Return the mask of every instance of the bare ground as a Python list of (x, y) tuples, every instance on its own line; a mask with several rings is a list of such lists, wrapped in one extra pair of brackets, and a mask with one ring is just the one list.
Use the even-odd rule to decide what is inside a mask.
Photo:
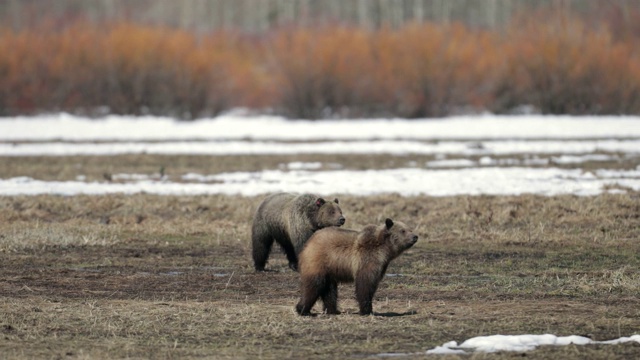
[[(424, 167), (427, 162), (437, 160), (436, 156), (411, 154), (399, 156), (390, 154), (335, 154), (265, 155), (258, 156), (252, 155), (222, 156), (130, 154), (113, 156), (70, 156), (60, 157), (52, 156), (0, 157), (0, 166), (3, 178), (26, 176), (41, 180), (52, 181), (64, 181), (75, 180), (80, 174), (88, 181), (104, 181), (112, 178), (116, 174), (144, 174), (157, 177), (161, 172), (175, 182), (182, 181), (181, 176), (190, 173), (197, 173), (205, 175), (227, 172), (252, 171), (260, 171), (286, 168), (289, 162), (317, 162), (321, 164), (320, 170), (332, 170), (336, 166), (346, 169), (357, 170), (383, 169), (413, 167)], [(640, 157), (626, 154), (599, 153), (613, 157), (608, 161), (588, 161), (577, 163), (562, 164), (554, 163), (553, 158), (562, 154), (541, 154), (533, 156), (539, 160), (544, 160), (554, 167), (567, 168), (580, 168), (586, 171), (594, 169), (635, 169), (640, 163)], [(527, 154), (495, 156), (494, 159), (516, 159), (522, 161), (533, 157)], [(463, 158), (477, 161), (483, 156), (467, 156)]]
[[(221, 196), (167, 197), (147, 195), (0, 197), (0, 353), (7, 358), (365, 358), (384, 353), (400, 353), (409, 358), (424, 357), (424, 351), (452, 340), (461, 341), (478, 335), (535, 333), (576, 334), (602, 340), (635, 334), (640, 326), (640, 275), (637, 270), (640, 263), (640, 193), (579, 197), (409, 197), (393, 195), (363, 197), (339, 196), (350, 229), (390, 217), (417, 225), (420, 242), (393, 262), (374, 299), (375, 316), (358, 317), (351, 284), (340, 286), (341, 315), (301, 318), (292, 310), (298, 296), (298, 274), (288, 270), (284, 256), (276, 251), (269, 264), (273, 272), (254, 274), (250, 261), (249, 228), (251, 215), (260, 198)], [(618, 345), (547, 347), (526, 353), (531, 358), (640, 358), (640, 343)], [(525, 354), (503, 354), (461, 356), (477, 358), (514, 358)]]

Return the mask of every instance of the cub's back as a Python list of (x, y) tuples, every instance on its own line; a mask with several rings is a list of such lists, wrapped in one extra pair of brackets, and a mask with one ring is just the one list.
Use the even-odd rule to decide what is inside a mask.
[(318, 230), (314, 234), (309, 240), (299, 257), (300, 269), (300, 275), (322, 273), (329, 274), (345, 281), (352, 280), (354, 261), (357, 257), (355, 250), (355, 242), (358, 235), (357, 231), (333, 227), (329, 227)]

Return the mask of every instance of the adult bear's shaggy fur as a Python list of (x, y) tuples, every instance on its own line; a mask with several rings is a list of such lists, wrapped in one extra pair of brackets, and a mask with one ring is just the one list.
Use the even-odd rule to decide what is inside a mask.
[(316, 230), (327, 227), (340, 226), (346, 222), (338, 203), (338, 199), (329, 202), (318, 196), (311, 194), (296, 195), (287, 193), (278, 193), (267, 197), (259, 206), (254, 216), (252, 227), (252, 241), (254, 266), (256, 271), (264, 271), (274, 241), (280, 245), (286, 254), (290, 268), (297, 271), (298, 267), (298, 256), (307, 241)]

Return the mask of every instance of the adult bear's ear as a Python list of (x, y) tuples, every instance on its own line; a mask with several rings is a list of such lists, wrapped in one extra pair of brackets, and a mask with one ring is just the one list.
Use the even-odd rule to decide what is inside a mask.
[(390, 218), (387, 218), (385, 221), (386, 229), (388, 230), (392, 227), (394, 223), (393, 222)]
[(336, 204), (339, 204), (338, 198), (335, 198), (334, 201)]
[(318, 198), (316, 201), (316, 205), (319, 207), (326, 203), (326, 201), (322, 198)]

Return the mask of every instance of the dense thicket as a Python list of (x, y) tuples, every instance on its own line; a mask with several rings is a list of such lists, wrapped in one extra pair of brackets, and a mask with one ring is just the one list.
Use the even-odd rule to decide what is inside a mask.
[(587, 27), (582, 19), (564, 17), (556, 21), (540, 22), (533, 16), (514, 21), (503, 31), (473, 30), (459, 23), (409, 23), (400, 27), (371, 29), (345, 25), (283, 27), (256, 35), (222, 30), (205, 34), (172, 28), (125, 22), (105, 24), (82, 21), (63, 27), (38, 26), (16, 31), (6, 28), (0, 31), (0, 115), (10, 115), (57, 111), (96, 114), (103, 112), (122, 114), (156, 114), (187, 118), (209, 116), (237, 107), (273, 112), (295, 118), (384, 116), (417, 117), (445, 116), (463, 111), (490, 111), (504, 114), (527, 104), (543, 113), (564, 114), (640, 114), (640, 58), (634, 37), (613, 36), (606, 27)]

